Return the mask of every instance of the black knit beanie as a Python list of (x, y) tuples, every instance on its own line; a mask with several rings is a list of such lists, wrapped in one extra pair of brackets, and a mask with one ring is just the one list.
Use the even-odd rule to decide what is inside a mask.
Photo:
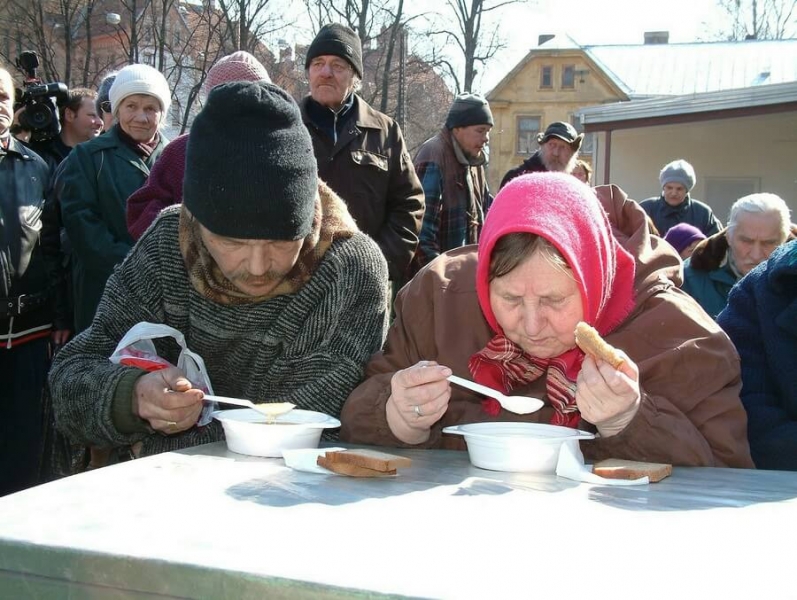
[(185, 206), (201, 224), (213, 233), (221, 236), (242, 239), (299, 240), (311, 232), (318, 186), (317, 167), (310, 136), (302, 121), (298, 105), (284, 90), (272, 84), (261, 82), (235, 82), (219, 85), (211, 90), (205, 106), (193, 122), (187, 144), (183, 199)]
[(468, 93), (464, 93), (457, 96), (451, 106), (444, 126), (449, 129), (485, 124), (494, 125), (494, 120), (487, 101), (481, 96), (477, 94)]
[(334, 23), (323, 26), (309, 46), (306, 57), (305, 69), (309, 68), (311, 61), (318, 56), (329, 55), (339, 56), (350, 63), (359, 77), (363, 79), (363, 67), (361, 41), (356, 32), (346, 25)]

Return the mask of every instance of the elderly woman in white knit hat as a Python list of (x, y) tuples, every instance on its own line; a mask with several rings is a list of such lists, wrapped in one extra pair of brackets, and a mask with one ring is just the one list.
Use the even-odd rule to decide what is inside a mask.
[(684, 159), (678, 159), (666, 165), (660, 172), (659, 179), (662, 191), (660, 196), (648, 198), (640, 203), (642, 207), (652, 220), (660, 235), (664, 236), (671, 227), (680, 223), (687, 223), (697, 228), (707, 237), (719, 231), (722, 225), (708, 205), (691, 197), (690, 193), (696, 183), (696, 177), (694, 167)]
[(134, 243), (126, 228), (125, 209), (127, 198), (146, 181), (151, 167), (162, 151), (167, 141), (159, 131), (171, 104), (171, 93), (167, 81), (159, 71), (146, 65), (134, 64), (121, 69), (108, 92), (115, 123), (107, 133), (75, 148), (64, 163), (55, 184), (60, 194), (63, 222), (72, 245), (75, 322), (76, 333), (85, 330), (91, 323), (107, 280), (114, 268), (127, 254)]

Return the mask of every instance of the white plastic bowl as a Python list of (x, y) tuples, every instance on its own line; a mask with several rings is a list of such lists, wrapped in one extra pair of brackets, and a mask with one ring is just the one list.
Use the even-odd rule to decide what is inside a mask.
[(592, 439), (595, 435), (584, 431), (555, 425), (531, 423), (493, 422), (484, 422), (446, 427), (442, 432), (464, 436), (471, 464), (480, 468), (497, 471), (541, 473), (555, 473), (560, 449), (563, 443), (572, 444), (575, 450), (580, 439)]
[(252, 409), (234, 409), (215, 412), (213, 416), (222, 423), (229, 450), (242, 454), (264, 457), (282, 457), (282, 449), (314, 448), (318, 446), (323, 429), (340, 427), (340, 421), (323, 413), (298, 409), (293, 410), (276, 418), (274, 423), (267, 423), (264, 415)]

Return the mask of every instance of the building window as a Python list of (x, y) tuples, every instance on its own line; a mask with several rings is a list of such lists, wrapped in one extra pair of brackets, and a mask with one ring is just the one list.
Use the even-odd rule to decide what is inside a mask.
[(567, 65), (563, 67), (562, 74), (562, 78), (561, 85), (562, 89), (573, 89), (575, 80), (575, 65)]
[(545, 89), (551, 89), (553, 86), (552, 80), (553, 80), (553, 66), (542, 66), (541, 71), (540, 88)]
[[(585, 133), (580, 150), (579, 151), (580, 155), (586, 155), (591, 156), (594, 152), (594, 133)], [(584, 133), (580, 120), (574, 115), (570, 115), (570, 122), (578, 133)]]
[(530, 155), (538, 148), (537, 139), (537, 135), (540, 131), (541, 117), (537, 116), (519, 116), (517, 119), (517, 142), (516, 153), (522, 155)]

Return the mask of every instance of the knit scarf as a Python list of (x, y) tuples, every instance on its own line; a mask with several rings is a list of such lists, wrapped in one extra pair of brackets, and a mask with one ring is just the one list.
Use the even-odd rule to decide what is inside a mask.
[[(613, 237), (609, 220), (594, 191), (570, 175), (558, 173), (534, 173), (517, 177), (501, 189), (488, 213), (479, 244), (476, 287), (482, 311), (495, 334), (485, 347), (470, 358), (469, 368), (475, 381), (509, 393), (515, 388), (545, 377), (547, 402), (555, 409), (550, 423), (577, 428), (580, 417), (575, 401), (576, 381), (584, 356), (574, 341), (571, 349), (556, 357), (545, 359), (531, 356), (505, 336), (493, 313), (489, 298), (489, 270), (492, 251), (498, 239), (509, 233), (524, 232), (539, 235), (554, 245), (570, 266), (581, 293), (584, 320), (605, 335), (618, 326), (633, 309), (634, 259)], [(482, 402), (484, 411), (493, 416), (500, 412), (500, 405), (494, 400), (487, 400)]]
[(483, 167), (487, 161), (483, 151), (476, 157), (470, 157), (465, 154), (454, 135), (450, 134), (450, 139), (457, 162), (464, 167), (466, 194), (468, 200), (467, 213), (467, 231), (466, 244), (477, 243), (484, 218), (483, 211), (483, 202), (481, 186), (477, 186), (474, 182), (472, 167)]
[(325, 253), (335, 240), (349, 238), (357, 231), (357, 227), (349, 213), (344, 202), (323, 182), (319, 182), (319, 193), (316, 199), (315, 212), (311, 233), (304, 239), (297, 262), (292, 269), (276, 287), (266, 295), (251, 296), (241, 291), (225, 277), (203, 243), (198, 223), (184, 205), (181, 209), (178, 234), (181, 253), (193, 287), (202, 295), (219, 304), (232, 305), (255, 304), (278, 296), (296, 293), (313, 276)]
[(140, 142), (136, 140), (129, 135), (122, 129), (121, 125), (117, 125), (119, 139), (134, 151), (139, 156), (143, 159), (149, 159), (152, 153), (158, 145), (160, 141), (160, 135), (157, 131), (155, 135), (149, 142)]

